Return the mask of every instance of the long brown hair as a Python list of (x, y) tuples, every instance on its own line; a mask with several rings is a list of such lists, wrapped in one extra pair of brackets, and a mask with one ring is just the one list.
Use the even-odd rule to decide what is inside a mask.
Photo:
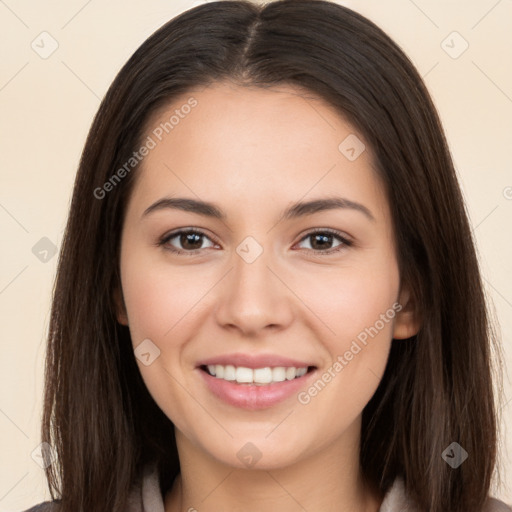
[[(136, 363), (128, 329), (116, 322), (114, 291), (120, 287), (119, 268), (120, 232), (127, 202), (137, 173), (136, 166), (106, 194), (96, 193), (141, 145), (145, 125), (153, 112), (192, 88), (227, 79), (241, 85), (268, 87), (281, 83), (299, 86), (332, 104), (370, 143), (392, 212), (401, 279), (410, 286), (423, 324), (418, 334), (408, 340), (393, 340), (384, 378), (363, 413), (360, 459), (364, 475), (385, 493), (398, 475), (403, 477), (407, 491), (424, 512), (479, 512), (489, 491), (496, 460), (498, 415), (494, 401), (492, 347), (499, 352), (486, 304), (472, 233), (440, 120), (420, 75), (398, 46), (377, 25), (348, 8), (323, 0), (282, 0), (259, 6), (247, 1), (225, 1), (209, 3), (184, 12), (165, 24), (141, 45), (116, 76), (96, 114), (81, 157), (57, 271), (47, 345), (42, 439), (53, 447), (59, 459), (45, 470), (52, 498), (61, 500), (61, 512), (122, 512), (130, 489), (147, 463), (157, 463), (164, 493), (180, 470), (172, 423), (157, 406), (144, 384)], [(455, 470), (442, 459), (442, 452), (455, 441), (469, 453), (468, 459)]]

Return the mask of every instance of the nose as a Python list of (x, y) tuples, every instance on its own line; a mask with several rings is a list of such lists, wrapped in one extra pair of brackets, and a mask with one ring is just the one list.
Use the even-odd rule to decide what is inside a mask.
[(287, 328), (292, 321), (294, 313), (294, 295), (286, 278), (285, 272), (269, 257), (267, 252), (263, 251), (253, 262), (235, 253), (231, 270), (219, 284), (219, 295), (215, 312), (217, 322), (223, 329), (237, 330), (245, 337), (258, 337), (267, 334), (269, 330), (277, 331)]

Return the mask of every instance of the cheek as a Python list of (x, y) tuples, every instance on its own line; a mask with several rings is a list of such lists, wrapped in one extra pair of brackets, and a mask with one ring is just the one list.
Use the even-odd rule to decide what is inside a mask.
[(121, 276), (132, 344), (135, 349), (145, 339), (151, 340), (160, 352), (155, 358), (156, 349), (149, 345), (152, 361), (147, 365), (137, 358), (137, 364), (146, 387), (157, 404), (181, 431), (189, 432), (190, 426), (185, 419), (202, 413), (181, 385), (184, 381), (180, 366), (182, 349), (189, 337), (189, 333), (183, 331), (193, 327), (195, 310), (199, 305), (194, 306), (204, 294), (204, 276), (198, 280), (191, 281), (190, 276), (165, 264), (135, 250), (131, 252), (127, 247), (121, 263)]
[[(332, 349), (341, 350), (345, 347), (346, 343), (377, 324), (378, 331), (382, 331), (383, 337), (390, 337), (392, 333), (392, 323), (395, 313), (393, 306), (397, 300), (399, 288), (399, 273), (395, 260), (389, 260), (378, 264), (365, 264), (341, 266), (331, 271), (323, 279), (320, 275), (300, 276), (306, 278), (301, 284), (297, 284), (296, 289), (300, 286), (301, 290), (299, 294), (321, 323), (328, 328), (324, 337), (329, 343)], [(381, 315), (385, 315), (383, 324)]]
[(133, 343), (136, 344), (145, 338), (164, 340), (171, 336), (174, 328), (185, 315), (194, 315), (195, 310), (194, 306), (205, 293), (204, 285), (206, 281), (204, 276), (187, 273), (148, 259), (140, 258), (133, 255), (124, 260), (121, 269), (121, 275), (123, 286), (123, 290)]
[[(359, 278), (353, 274), (350, 278), (343, 279), (344, 287), (331, 295), (331, 300), (323, 303), (326, 308), (319, 316), (335, 331), (336, 335), (325, 335), (322, 341), (330, 356), (330, 363), (320, 371), (317, 379), (298, 396), (299, 403), (304, 405), (310, 419), (314, 424), (313, 428), (323, 429), (326, 438), (334, 437), (355, 421), (376, 391), (384, 373), (391, 344), (396, 307), (397, 285), (384, 279), (378, 287), (374, 280)], [(333, 416), (332, 410), (344, 412)]]
[(340, 267), (330, 273), (327, 279), (320, 280), (309, 277), (304, 287), (302, 297), (324, 326), (328, 326), (329, 330), (321, 327), (323, 345), (327, 350), (331, 362), (326, 369), (322, 369), (314, 389), (306, 390), (306, 394), (303, 398), (305, 403), (321, 392), (323, 399), (318, 400), (314, 407), (322, 408), (324, 404), (342, 404), (346, 415), (343, 420), (356, 417), (375, 392), (385, 370), (393, 333), (393, 327), (398, 308), (397, 300), (399, 289), (399, 270), (395, 259), (391, 256)]

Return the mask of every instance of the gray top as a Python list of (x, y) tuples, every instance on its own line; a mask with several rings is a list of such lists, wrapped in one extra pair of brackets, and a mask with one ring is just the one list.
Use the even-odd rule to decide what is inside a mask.
[[(156, 468), (147, 467), (144, 473), (142, 484), (134, 487), (129, 497), (126, 512), (165, 512), (163, 497), (160, 490), (158, 475)], [(402, 479), (397, 478), (392, 486), (385, 496), (379, 512), (417, 512), (417, 510), (406, 497)], [(501, 501), (493, 498), (489, 498), (485, 508), (482, 512), (512, 512), (512, 508)], [(54, 502), (46, 501), (23, 512), (58, 512), (58, 505)]]

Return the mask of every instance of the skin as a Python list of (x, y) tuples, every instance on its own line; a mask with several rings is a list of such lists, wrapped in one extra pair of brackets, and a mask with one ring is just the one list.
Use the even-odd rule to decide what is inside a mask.
[[(361, 415), (384, 373), (392, 338), (401, 339), (414, 335), (419, 327), (409, 291), (400, 280), (390, 213), (383, 186), (375, 171), (369, 145), (329, 104), (294, 87), (248, 88), (225, 82), (188, 92), (152, 117), (147, 127), (156, 127), (193, 96), (199, 103), (143, 160), (124, 220), (120, 258), (122, 290), (117, 290), (118, 322), (129, 326), (134, 348), (148, 337), (162, 353), (148, 367), (137, 360), (144, 382), (159, 407), (174, 422), (182, 472), (165, 498), (165, 511), (237, 511), (378, 511), (384, 497), (363, 478), (359, 464)], [(314, 362), (319, 376), (350, 348), (352, 341), (398, 301), (403, 309), (305, 406), (295, 396), (267, 409), (250, 411), (227, 404), (210, 393), (196, 367), (201, 359), (234, 352), (256, 354), (271, 353)], [(293, 202), (337, 195), (362, 204), (372, 213), (374, 221), (354, 209), (334, 209), (279, 222), (280, 213)], [(166, 196), (194, 198), (214, 202), (227, 214), (224, 221), (185, 211), (162, 209), (141, 218), (147, 206)], [(157, 244), (159, 239), (174, 230), (195, 227), (207, 234), (194, 245), (200, 249), (195, 256), (177, 255)], [(314, 252), (338, 248), (341, 242), (334, 236), (327, 245), (315, 246), (315, 237), (305, 235), (317, 227), (339, 230), (354, 243), (328, 255)], [(349, 161), (337, 148), (349, 134), (356, 134), (367, 147), (355, 161)], [(264, 252), (250, 265), (235, 250), (248, 235), (255, 238)], [(250, 469), (236, 455), (248, 441), (257, 447), (262, 458)], [(185, 250), (178, 236), (167, 242), (167, 246)]]

